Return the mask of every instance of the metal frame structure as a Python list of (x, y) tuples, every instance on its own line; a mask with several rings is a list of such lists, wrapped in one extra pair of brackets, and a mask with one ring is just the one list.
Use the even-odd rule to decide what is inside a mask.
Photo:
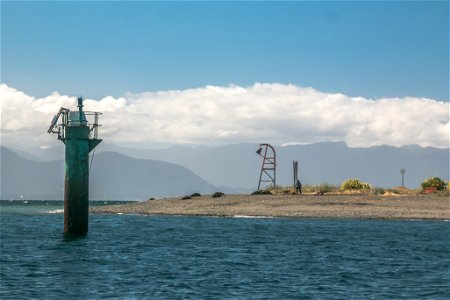
[(262, 183), (271, 183), (275, 188), (276, 184), (276, 153), (274, 148), (269, 144), (264, 143), (259, 145), (261, 147), (255, 152), (263, 158), (257, 190), (259, 191), (262, 187)]
[[(65, 130), (67, 126), (71, 126), (71, 121), (69, 117), (70, 110), (66, 108), (61, 107), (59, 111), (53, 118), (50, 126), (47, 131), (47, 133), (54, 133), (58, 134), (58, 139), (64, 141), (66, 137), (66, 132)], [(98, 139), (98, 127), (103, 126), (97, 122), (99, 122), (99, 116), (103, 114), (100, 112), (86, 111), (82, 111), (84, 117), (86, 117), (86, 120), (80, 120), (85, 123), (85, 125), (89, 127), (89, 139)], [(61, 123), (57, 124), (58, 120), (61, 116)]]

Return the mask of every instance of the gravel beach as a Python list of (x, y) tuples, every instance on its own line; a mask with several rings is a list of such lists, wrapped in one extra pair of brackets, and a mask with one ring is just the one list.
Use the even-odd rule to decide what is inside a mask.
[(211, 198), (211, 196), (204, 196), (183, 200), (176, 198), (144, 201), (127, 204), (96, 207), (89, 209), (93, 213), (126, 214), (167, 215), (204, 216), (237, 217), (241, 216), (266, 217), (294, 217), (317, 218), (351, 218), (374, 219), (415, 219), (450, 220), (450, 197), (431, 195), (410, 195), (388, 196), (366, 195), (226, 195), (218, 198)]

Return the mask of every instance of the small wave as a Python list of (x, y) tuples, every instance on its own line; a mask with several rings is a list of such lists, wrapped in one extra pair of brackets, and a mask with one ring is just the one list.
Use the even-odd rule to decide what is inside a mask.
[(55, 209), (57, 210), (52, 210), (48, 211), (48, 213), (53, 214), (55, 214), (64, 213), (64, 209)]
[(257, 216), (241, 215), (234, 215), (233, 218), (274, 218), (270, 216)]

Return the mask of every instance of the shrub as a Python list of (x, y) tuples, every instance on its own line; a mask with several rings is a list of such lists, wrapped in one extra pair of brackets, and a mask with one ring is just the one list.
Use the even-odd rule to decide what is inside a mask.
[(343, 182), (340, 187), (340, 190), (356, 190), (367, 189), (371, 189), (371, 187), (369, 183), (367, 183), (360, 181), (361, 180), (354, 178), (356, 179), (348, 179)]
[(272, 194), (271, 191), (267, 190), (257, 190), (259, 191), (255, 191), (250, 195), (261, 195)]
[(193, 199), (189, 196), (185, 196), (180, 199), (183, 200)]
[(400, 195), (401, 193), (399, 189), (391, 188), (390, 189), (386, 189), (385, 192), (387, 192), (389, 195), (389, 193), (391, 194)]
[(448, 183), (442, 180), (441, 178), (437, 177), (430, 177), (426, 179), (421, 183), (421, 184), (422, 189), (424, 190), (428, 188), (435, 188), (439, 191), (443, 191), (447, 190), (448, 186)]
[(323, 183), (319, 185), (319, 190), (318, 192), (322, 193), (333, 192), (337, 190), (337, 187), (331, 184), (325, 183)]
[(271, 194), (276, 195), (291, 194), (291, 187), (285, 187), (277, 185), (275, 187), (271, 186), (267, 187), (262, 194)]
[(308, 184), (303, 185), (302, 190), (305, 193), (327, 193), (334, 192), (338, 191), (339, 188), (335, 185), (331, 184), (324, 182), (326, 183), (321, 183), (318, 185), (306, 185)]
[(373, 189), (373, 193), (376, 195), (381, 195), (385, 194), (386, 190), (383, 188), (379, 187), (376, 187)]
[(216, 192), (211, 196), (212, 198), (221, 197), (225, 195), (223, 192), (222, 192)]
[(202, 195), (199, 193), (194, 193), (191, 195), (189, 196), (193, 198), (194, 197), (199, 197)]

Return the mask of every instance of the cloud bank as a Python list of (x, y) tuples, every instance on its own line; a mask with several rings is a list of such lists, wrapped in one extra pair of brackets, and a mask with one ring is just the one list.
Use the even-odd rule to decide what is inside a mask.
[[(85, 110), (102, 111), (100, 135), (110, 142), (133, 142), (213, 144), (248, 142), (268, 142), (276, 144), (303, 143), (312, 143), (320, 141), (343, 141), (352, 147), (366, 147), (385, 144), (395, 146), (414, 144), (444, 148), (449, 148), (449, 103), (441, 102), (430, 99), (409, 97), (401, 98), (386, 98), (374, 100), (358, 97), (351, 97), (341, 94), (324, 93), (314, 89), (274, 83), (270, 84), (257, 83), (250, 87), (230, 86), (225, 87), (213, 86), (183, 90), (175, 90), (129, 94), (119, 98), (107, 97), (97, 100), (85, 99)], [(51, 144), (51, 138), (45, 133), (53, 116), (62, 106), (76, 110), (76, 98), (60, 94), (56, 92), (44, 98), (35, 98), (4, 84), (0, 84), (1, 118), (1, 136), (4, 141), (15, 143), (32, 142), (40, 146)]]

